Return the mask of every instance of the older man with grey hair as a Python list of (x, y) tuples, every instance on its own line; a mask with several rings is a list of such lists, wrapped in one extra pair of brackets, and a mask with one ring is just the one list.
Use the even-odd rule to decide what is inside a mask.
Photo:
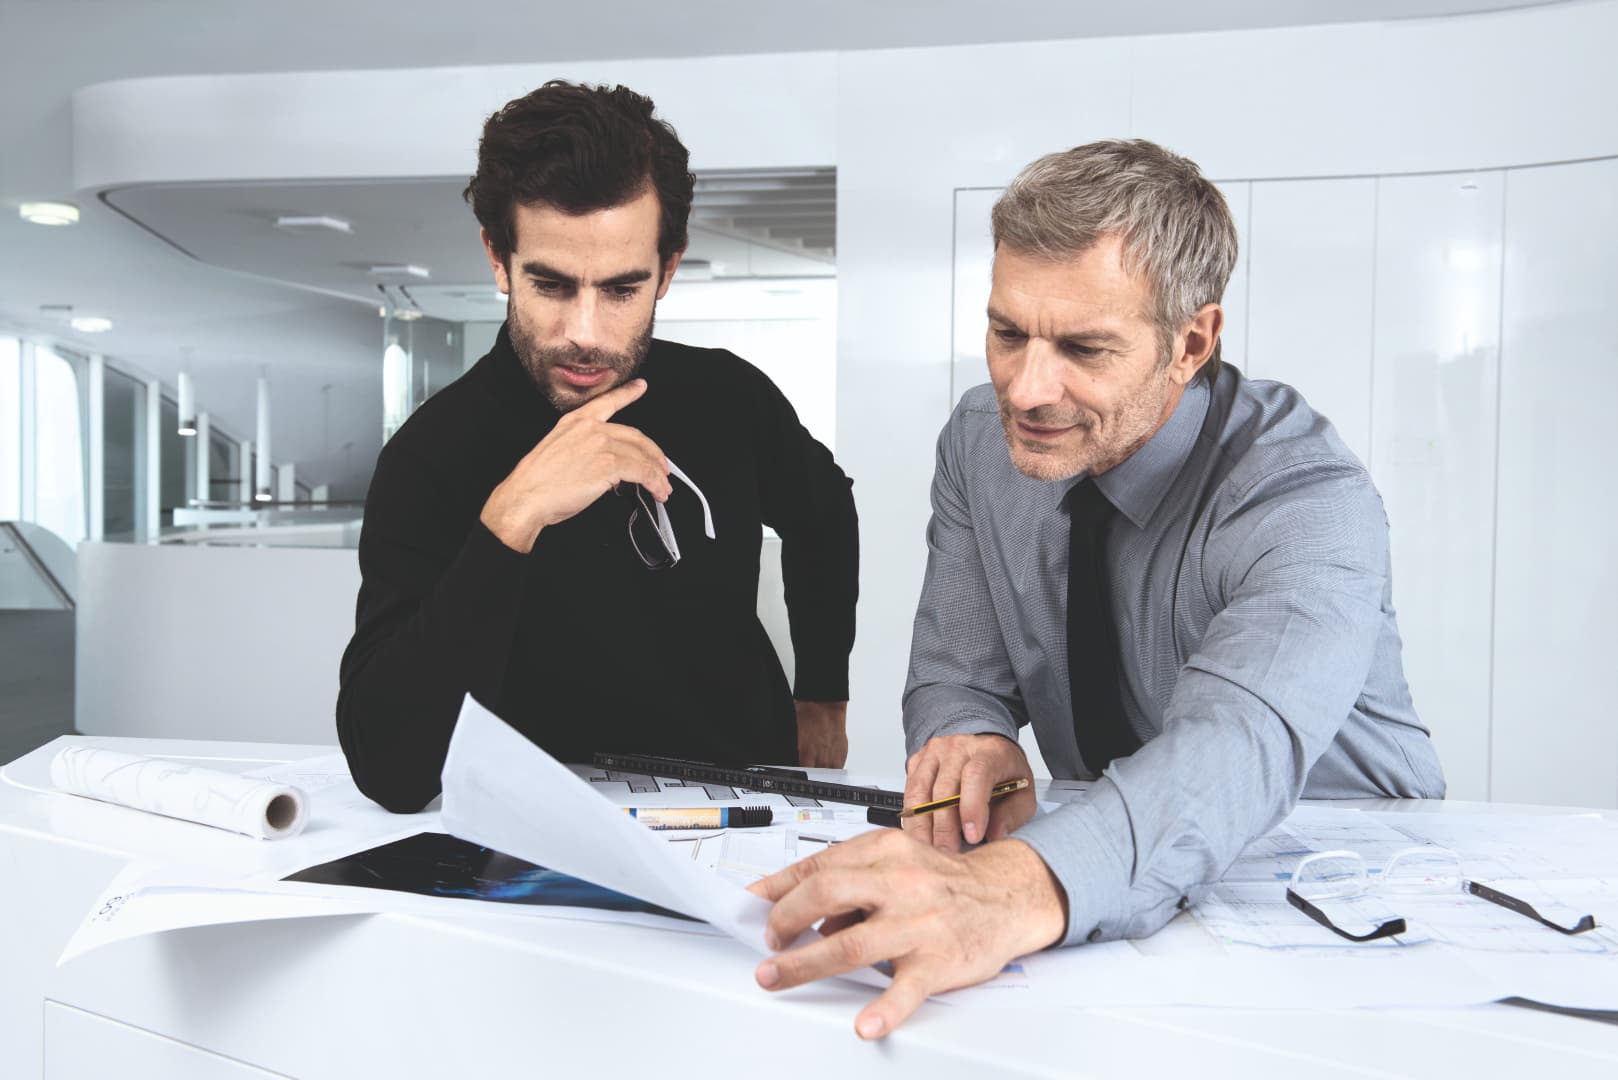
[[(1223, 290), (1236, 260), (1236, 233), (1223, 197), (1193, 163), (1145, 140), (1097, 142), (1035, 161), (1018, 176), (992, 210), (995, 256), (986, 341), (990, 383), (964, 395), (938, 441), (927, 571), (915, 627), (903, 715), (909, 748), (907, 806), (961, 793), (959, 808), (910, 819), (909, 834), (870, 835), (798, 864), (754, 886), (772, 901), (771, 942), (786, 942), (824, 917), (823, 940), (770, 957), (757, 971), (760, 984), (779, 989), (881, 960), (893, 961), (893, 985), (855, 1021), (864, 1038), (886, 1034), (930, 993), (990, 978), (1011, 958), (1046, 946), (1145, 936), (1160, 928), (1304, 797), (1442, 797), (1443, 772), (1406, 688), (1393, 609), (1386, 512), (1367, 472), (1327, 421), (1288, 385), (1248, 380), (1219, 361)], [(1083, 800), (1037, 818), (1032, 790), (990, 803), (991, 786), (1030, 774), (1017, 732), (1029, 724), (1055, 777), (1095, 780)]]

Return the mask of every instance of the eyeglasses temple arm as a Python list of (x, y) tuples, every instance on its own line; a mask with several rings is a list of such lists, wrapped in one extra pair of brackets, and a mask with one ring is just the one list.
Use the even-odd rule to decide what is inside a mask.
[(705, 534), (710, 539), (716, 539), (715, 529), (708, 501), (700, 489), (679, 467), (669, 459), (668, 463), (671, 474), (677, 477), (696, 494), (703, 509)]
[(1368, 933), (1361, 935), (1352, 934), (1336, 926), (1326, 914), (1291, 888), (1286, 889), (1287, 901), (1318, 923), (1345, 939), (1356, 942), (1364, 942), (1405, 933), (1407, 928), (1404, 918), (1396, 918), (1380, 924)]
[(1573, 935), (1592, 930), (1597, 926), (1592, 915), (1587, 914), (1582, 916), (1572, 928), (1564, 927), (1542, 916), (1528, 902), (1468, 879), (1465, 883), (1465, 891), (1532, 919), (1565, 935)]

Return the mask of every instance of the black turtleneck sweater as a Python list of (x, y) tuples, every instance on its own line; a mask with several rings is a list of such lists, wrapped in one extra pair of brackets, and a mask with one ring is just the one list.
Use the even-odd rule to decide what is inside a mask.
[[(677, 480), (666, 507), (680, 544), (681, 561), (670, 569), (646, 570), (630, 544), (630, 498), (609, 493), (570, 520), (544, 529), (527, 556), (505, 547), (478, 519), (489, 494), (561, 418), (520, 365), (503, 327), (493, 349), (461, 378), (425, 402), (382, 449), (367, 498), (359, 551), (362, 578), (353, 637), (342, 660), (337, 722), (340, 740), (359, 790), (391, 811), (415, 811), (436, 797), (454, 720), (467, 691), (563, 762), (588, 762), (594, 751), (638, 752), (738, 764), (796, 762), (793, 699), (845, 701), (857, 586), (857, 526), (850, 482), (766, 375), (729, 352), (654, 341), (641, 371), (648, 391), (612, 419), (645, 432), (702, 490), (711, 505), (717, 540), (705, 538), (699, 500)], [(797, 679), (792, 691), (756, 613), (762, 522), (779, 533)]]

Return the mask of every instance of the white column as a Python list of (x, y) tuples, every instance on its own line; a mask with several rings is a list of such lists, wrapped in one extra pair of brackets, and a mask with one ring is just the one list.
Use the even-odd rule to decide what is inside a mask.
[(295, 501), (295, 467), (293, 463), (287, 463), (278, 467), (276, 475), (277, 483), (277, 501), (290, 503)]
[(206, 411), (196, 414), (196, 443), (195, 447), (196, 459), (196, 484), (194, 496), (199, 502), (208, 502), (211, 497), (211, 478), (210, 474), (211, 456), (211, 423), (210, 416)]
[(239, 445), (239, 500), (244, 506), (251, 505), (252, 499), (254, 475), (253, 464), (253, 443), (249, 440), (242, 440)]
[(19, 427), (20, 449), (19, 502), (19, 520), (33, 522), (37, 515), (37, 401), (35, 356), (36, 350), (32, 342), (25, 340), (21, 343), (19, 369)]
[(88, 540), (97, 541), (103, 539), (105, 526), (104, 479), (105, 445), (104, 400), (105, 365), (103, 355), (95, 354), (90, 357), (87, 367), (86, 408), (86, 439), (87, 525)]
[(146, 383), (146, 403), (144, 488), (146, 495), (144, 509), (144, 539), (153, 543), (159, 538), (161, 521), (161, 383), (155, 379)]
[(258, 501), (268, 501), (272, 498), (271, 483), (271, 446), (269, 385), (267, 379), (261, 375), (257, 381), (257, 408), (256, 443), (258, 451), (258, 461), (253, 490), (253, 500)]

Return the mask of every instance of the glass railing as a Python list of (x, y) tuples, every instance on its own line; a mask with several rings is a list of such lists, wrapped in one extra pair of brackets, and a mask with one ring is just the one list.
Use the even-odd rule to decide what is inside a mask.
[(172, 526), (163, 530), (158, 543), (191, 545), (356, 548), (358, 543), (363, 511), (363, 502), (256, 502), (246, 505), (236, 502), (203, 502), (194, 500), (186, 506), (172, 509)]

